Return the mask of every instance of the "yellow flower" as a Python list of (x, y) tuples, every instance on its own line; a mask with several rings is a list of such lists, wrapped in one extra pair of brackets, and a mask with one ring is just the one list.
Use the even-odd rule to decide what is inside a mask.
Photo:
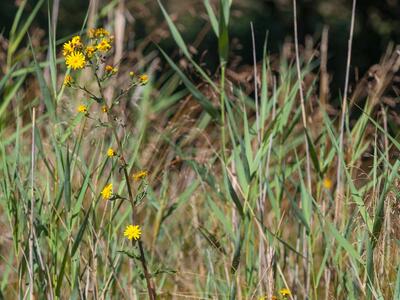
[(130, 240), (135, 239), (133, 240), (137, 240), (140, 238), (141, 234), (141, 229), (139, 225), (128, 225), (125, 230), (124, 232), (124, 236), (126, 237)]
[(109, 65), (108, 64), (105, 68), (106, 72), (114, 74), (118, 72), (118, 69), (113, 67)]
[(70, 86), (72, 85), (74, 81), (72, 77), (70, 75), (66, 75), (64, 79), (64, 86), (68, 87), (72, 87)]
[(96, 33), (96, 29), (94, 28), (92, 28), (88, 30), (88, 34), (89, 38), (94, 38)]
[(329, 189), (333, 188), (332, 187), (332, 182), (329, 178), (325, 178), (323, 181), (323, 184), (324, 188)]
[(71, 41), (69, 41), (63, 44), (63, 56), (65, 57), (70, 54), (74, 51), (74, 47)]
[(93, 57), (93, 55), (96, 50), (96, 48), (92, 46), (87, 46), (85, 49), (86, 56), (89, 58)]
[(108, 112), (108, 108), (107, 105), (103, 105), (102, 108), (102, 112), (107, 113)]
[(107, 199), (111, 198), (112, 194), (112, 183), (111, 183), (107, 185), (103, 188), (103, 189), (101, 193), (102, 196), (104, 200), (109, 200)]
[(279, 289), (279, 294), (284, 297), (292, 295), (291, 294), (291, 293), (289, 289), (285, 288), (284, 288), (280, 290)]
[(66, 64), (68, 68), (71, 68), (75, 70), (84, 68), (86, 63), (85, 56), (80, 52), (73, 52), (66, 57)]
[(77, 109), (79, 111), (77, 112), (83, 113), (87, 113), (87, 106), (80, 104), (82, 105), (79, 105)]
[(95, 30), (95, 35), (96, 37), (100, 37), (109, 36), (110, 33), (105, 29), (103, 28), (99, 28)]
[(139, 83), (142, 85), (148, 84), (146, 83), (150, 80), (149, 79), (148, 75), (144, 74), (142, 75), (140, 75), (139, 78)]
[(71, 41), (72, 45), (74, 48), (74, 49), (82, 46), (81, 37), (79, 36), (74, 36)]
[(116, 155), (116, 151), (114, 149), (110, 148), (109, 148), (107, 152), (108, 157), (112, 157)]
[(97, 49), (102, 52), (106, 52), (110, 50), (111, 48), (111, 46), (108, 40), (104, 38), (103, 38), (97, 46)]
[[(262, 296), (257, 300), (268, 300), (268, 296)], [(273, 296), (269, 299), (272, 300), (276, 300), (279, 299), (275, 296)]]
[(135, 75), (136, 74), (132, 71), (130, 71), (129, 74), (131, 77), (134, 77)]
[(134, 181), (138, 181), (147, 177), (148, 176), (148, 172), (145, 170), (141, 170), (143, 171), (140, 171), (134, 174), (133, 177)]

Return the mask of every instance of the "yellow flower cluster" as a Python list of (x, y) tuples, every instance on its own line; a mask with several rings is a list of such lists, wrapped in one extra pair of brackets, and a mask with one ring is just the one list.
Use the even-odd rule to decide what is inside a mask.
[(110, 35), (108, 31), (103, 28), (96, 29), (90, 29), (88, 33), (90, 40), (88, 44), (84, 45), (80, 36), (75, 36), (69, 41), (63, 44), (63, 49), (62, 53), (65, 59), (66, 64), (68, 68), (75, 70), (79, 69), (83, 69), (86, 65), (86, 63), (92, 59), (97, 51), (104, 53), (109, 52), (112, 48), (112, 43), (113, 39)]
[(93, 52), (98, 51), (103, 53), (108, 52), (112, 47), (111, 43), (112, 45), (113, 38), (107, 30), (103, 28), (99, 28), (95, 29), (89, 29), (88, 34), (89, 37), (92, 41), (93, 42), (94, 51), (92, 51), (93, 49), (89, 49)]
[(107, 38), (103, 38), (103, 40), (102, 38), (98, 44), (97, 43), (96, 49), (100, 51), (101, 52), (105, 52), (109, 51), (112, 47), (109, 40)]
[(82, 49), (83, 45), (80, 36), (74, 36), (71, 40), (63, 44), (63, 55), (65, 58), (65, 60), (67, 67), (75, 70), (84, 68), (86, 65), (86, 59), (83, 53), (82, 54)]
[(128, 225), (125, 230), (124, 232), (124, 236), (126, 237), (130, 240), (135, 239), (133, 240), (137, 240), (140, 238), (141, 234), (141, 229), (139, 225)]

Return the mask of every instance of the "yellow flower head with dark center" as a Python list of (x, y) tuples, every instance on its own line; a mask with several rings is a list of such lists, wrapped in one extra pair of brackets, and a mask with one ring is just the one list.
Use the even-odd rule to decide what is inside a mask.
[(71, 41), (69, 41), (63, 44), (63, 56), (65, 57), (73, 52), (74, 52), (74, 47)]
[(103, 105), (102, 108), (102, 112), (107, 113), (108, 111), (109, 110), (107, 105)]
[(73, 52), (66, 57), (66, 64), (68, 68), (71, 68), (75, 70), (84, 68), (86, 64), (85, 56), (80, 52)]
[(109, 36), (110, 34), (106, 29), (102, 28), (98, 28), (97, 30), (96, 28), (95, 35), (97, 37), (102, 37)]
[(92, 46), (87, 46), (85, 49), (86, 56), (89, 58), (92, 58), (94, 53), (96, 50), (96, 48)]
[(137, 240), (140, 238), (141, 234), (141, 229), (139, 225), (129, 225), (125, 228), (124, 235), (124, 236), (130, 240), (135, 239), (133, 240)]
[(81, 113), (86, 113), (88, 112), (87, 107), (87, 106), (81, 104), (81, 105), (78, 106), (77, 111)]
[(116, 155), (116, 151), (114, 149), (110, 148), (109, 148), (107, 152), (107, 156), (110, 157), (114, 157)]
[(323, 185), (325, 189), (331, 189), (332, 187), (332, 182), (329, 178), (325, 178), (323, 181)]
[(74, 82), (73, 78), (70, 75), (66, 75), (64, 79), (64, 83), (63, 81), (64, 86), (68, 87), (72, 87), (71, 86)]
[(74, 49), (81, 47), (82, 45), (81, 37), (79, 36), (74, 36), (71, 41), (72, 45), (73, 45)]
[(148, 83), (149, 79), (148, 75), (144, 74), (142, 75), (140, 75), (139, 78), (139, 83), (142, 85), (144, 85)]
[(148, 176), (148, 172), (145, 170), (141, 170), (143, 171), (140, 171), (134, 174), (133, 177), (134, 181), (138, 181), (143, 179), (147, 177)]
[(291, 294), (291, 293), (289, 289), (285, 288), (284, 288), (280, 290), (279, 289), (279, 294), (284, 297), (292, 295)]
[(112, 47), (107, 39), (103, 38), (98, 44), (96, 47), (97, 49), (98, 50), (102, 52), (106, 52), (110, 50), (111, 48)]
[(102, 196), (104, 200), (107, 200), (111, 198), (112, 194), (112, 189), (113, 187), (111, 182), (110, 184), (106, 185), (103, 189), (101, 193)]

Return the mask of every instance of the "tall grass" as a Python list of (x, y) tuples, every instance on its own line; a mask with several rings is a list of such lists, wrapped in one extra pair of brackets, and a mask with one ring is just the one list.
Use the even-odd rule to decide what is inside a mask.
[[(21, 20), (26, 1), (20, 6), (10, 33), (6, 72), (0, 83), (0, 131), (0, 220), (1, 224), (0, 255), (0, 299), (36, 299), (145, 299), (150, 294), (147, 290), (149, 277), (154, 283), (158, 299), (269, 299), (275, 296), (279, 299), (400, 299), (399, 248), (396, 229), (399, 193), (399, 160), (392, 159), (400, 148), (398, 137), (389, 134), (386, 123), (373, 118), (370, 98), (354, 125), (345, 114), (342, 145), (340, 121), (326, 112), (326, 106), (318, 101), (318, 76), (305, 84), (305, 79), (317, 73), (318, 61), (298, 56), (297, 64), (281, 59), (278, 76), (272, 69), (266, 41), (253, 40), (254, 48), (263, 47), (263, 57), (255, 57), (254, 76), (256, 93), (246, 93), (242, 87), (229, 80), (229, 32), (231, 1), (221, 0), (217, 5), (205, 0), (204, 5), (218, 49), (219, 65), (217, 74), (211, 75), (194, 57), (165, 5), (166, 1), (158, 3), (171, 35), (182, 56), (193, 68), (191, 76), (163, 49), (143, 57), (145, 61), (159, 57), (166, 63), (159, 77), (151, 64), (141, 71), (140, 64), (133, 66), (135, 72), (148, 72), (151, 79), (148, 84), (127, 94), (113, 113), (117, 116), (115, 131), (111, 131), (107, 123), (99, 123), (96, 103), (88, 104), (93, 120), (75, 112), (75, 107), (88, 96), (81, 91), (65, 88), (62, 83), (66, 70), (58, 54), (63, 40), (57, 40), (49, 21), (48, 45), (38, 49), (27, 34), (31, 24), (44, 1), (39, 1), (27, 19)], [(104, 88), (107, 95), (117, 95), (128, 79), (127, 74), (133, 67), (120, 64), (117, 78)], [(114, 184), (116, 194), (129, 199), (127, 188), (131, 186), (135, 205), (127, 205), (123, 200), (107, 201), (101, 199), (100, 191), (109, 182)], [(142, 228), (140, 243), (130, 244), (124, 239), (123, 230), (133, 215)], [(118, 144), (124, 149), (124, 163), (106, 156), (108, 146)], [(139, 169), (148, 169), (149, 179), (136, 184), (129, 178)], [(96, 83), (87, 80), (87, 71), (81, 71), (75, 79), (88, 88), (96, 88)], [(343, 190), (339, 195), (334, 186), (338, 164), (342, 169)], [(37, 85), (38, 96), (31, 95), (22, 84), (29, 78)], [(32, 127), (33, 109), (37, 107), (35, 125)], [(279, 293), (285, 288), (292, 292), (287, 297)], [(373, 128), (372, 140), (367, 133), (366, 127)], [(106, 7), (111, 14), (116, 3)], [(47, 61), (42, 54), (49, 53)], [(305, 92), (301, 100), (299, 91)], [(338, 212), (336, 202), (341, 201)]]

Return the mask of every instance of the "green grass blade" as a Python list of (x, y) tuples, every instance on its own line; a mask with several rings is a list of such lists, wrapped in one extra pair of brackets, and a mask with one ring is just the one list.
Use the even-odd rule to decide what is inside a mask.
[(211, 25), (214, 32), (217, 37), (219, 36), (219, 24), (214, 12), (213, 8), (212, 8), (209, 0), (204, 0), (203, 2), (207, 12), (208, 16), (210, 20)]
[(185, 75), (179, 68), (165, 52), (160, 48), (159, 49), (169, 64), (175, 71), (180, 77), (184, 84), (186, 86), (193, 96), (205, 110), (205, 111), (209, 113), (213, 118), (218, 120), (220, 118), (220, 114), (218, 111), (206, 97), (197, 89)]

